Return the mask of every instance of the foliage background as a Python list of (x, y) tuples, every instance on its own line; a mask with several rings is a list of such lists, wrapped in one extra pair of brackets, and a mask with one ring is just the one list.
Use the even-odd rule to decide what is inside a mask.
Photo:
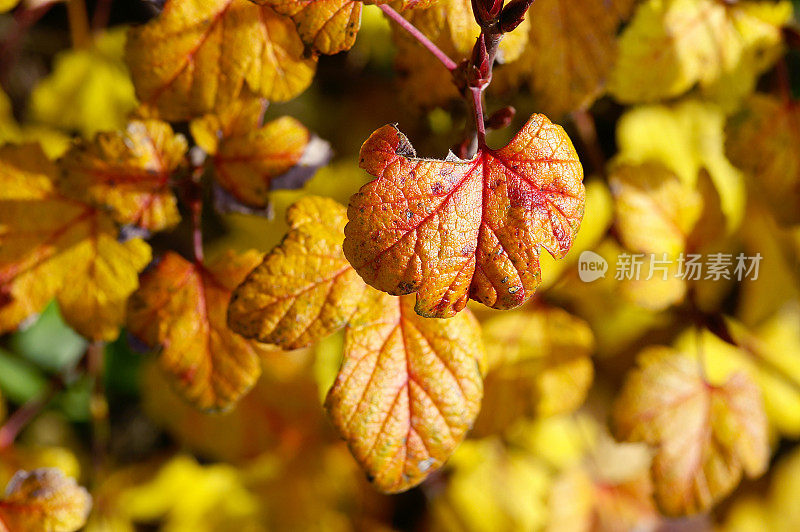
[[(759, 284), (698, 287), (702, 320), (676, 287), (631, 287), (632, 297), (610, 280), (587, 286), (576, 281), (576, 253), (590, 248), (610, 257), (626, 244), (626, 228), (614, 179), (606, 161), (618, 158), (689, 158), (672, 144), (659, 152), (620, 146), (620, 118), (634, 107), (604, 94), (587, 110), (550, 117), (567, 129), (581, 156), (591, 191), (579, 242), (564, 264), (545, 264), (546, 285), (527, 309), (545, 322), (529, 342), (536, 358), (563, 350), (570, 362), (553, 363), (555, 383), (540, 394), (558, 407), (515, 405), (521, 398), (490, 393), (489, 387), (516, 378), (496, 370), (487, 377), (487, 396), (475, 429), (443, 470), (403, 495), (376, 494), (331, 428), (319, 406), (338, 369), (343, 337), (337, 333), (316, 346), (267, 359), (260, 382), (229, 414), (205, 415), (182, 402), (154, 365), (152, 354), (137, 351), (125, 332), (103, 349), (102, 362), (84, 356), (89, 344), (64, 324), (55, 302), (23, 328), (0, 339), (0, 389), (7, 413), (41, 398), (46, 404), (13, 444), (3, 442), (0, 454), (0, 484), (5, 484), (16, 470), (55, 465), (90, 488), (95, 505), (86, 530), (269, 530), (273, 529), (494, 530), (587, 528), (621, 530), (634, 526), (682, 530), (793, 530), (800, 526), (798, 499), (800, 378), (800, 228), (776, 220), (749, 189), (740, 227), (713, 245), (732, 253), (744, 248), (764, 254)], [(664, 517), (654, 508), (649, 490), (636, 483), (648, 475), (651, 453), (645, 446), (614, 446), (606, 430), (613, 402), (634, 365), (637, 354), (650, 345), (672, 345), (690, 352), (700, 347), (711, 375), (730, 366), (751, 368), (764, 394), (774, 393), (770, 422), (772, 456), (767, 474), (745, 480), (717, 506), (690, 517)], [(228, 249), (269, 251), (285, 234), (284, 212), (289, 205), (308, 193), (329, 196), (344, 204), (370, 177), (356, 166), (361, 143), (381, 124), (397, 122), (423, 156), (440, 157), (460, 141), (470, 121), (469, 110), (456, 100), (439, 107), (419, 106), (398, 81), (391, 27), (375, 7), (367, 7), (355, 47), (347, 53), (321, 57), (313, 85), (293, 101), (268, 106), (267, 121), (288, 113), (331, 144), (336, 156), (300, 190), (273, 193), (273, 219), (208, 211), (205, 221), (206, 254), (214, 258)], [(66, 6), (55, 3), (38, 22), (17, 37), (12, 13), (0, 16), (0, 39), (4, 44), (0, 74), (0, 141), (40, 141), (51, 157), (63, 151), (72, 135), (92, 136), (96, 131), (122, 128), (136, 103), (122, 55), (125, 25), (144, 23), (156, 11), (144, 2), (116, 2), (93, 50), (72, 51)], [(498, 68), (487, 108), (513, 105), (518, 111), (510, 127), (490, 134), (489, 143), (499, 147), (532, 114), (548, 107), (534, 92), (513, 82), (512, 65)], [(722, 315), (735, 318), (766, 350), (767, 363), (718, 339), (705, 319)], [(800, 98), (800, 50), (795, 46), (759, 76), (756, 90), (776, 94), (784, 67), (793, 99)], [(523, 340), (503, 338), (531, 324), (497, 324), (498, 313), (474, 306), (489, 340), (515, 345)], [(181, 225), (150, 240), (155, 249), (174, 249), (190, 257), (191, 229), (186, 215)], [(663, 100), (670, 105), (696, 99), (715, 102), (714, 97), (694, 88)], [(638, 130), (657, 137), (663, 123), (645, 121)], [(547, 368), (548, 361), (529, 369), (534, 382)], [(590, 355), (594, 380), (578, 366)], [(430, 88), (449, 82), (444, 74), (430, 81)], [(738, 104), (724, 112), (726, 122), (740, 110)], [(587, 133), (587, 118), (594, 123), (596, 142)], [(780, 148), (797, 158), (798, 145)], [(795, 28), (800, 2), (794, 1)], [(520, 394), (533, 393), (521, 383)], [(747, 187), (758, 187), (758, 175)]]

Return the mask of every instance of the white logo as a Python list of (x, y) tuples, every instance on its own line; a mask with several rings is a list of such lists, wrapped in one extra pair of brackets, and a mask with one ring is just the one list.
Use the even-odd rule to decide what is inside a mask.
[(602, 256), (592, 251), (586, 250), (581, 253), (578, 263), (578, 272), (580, 280), (584, 282), (592, 282), (600, 278), (605, 278), (605, 275), (608, 270), (608, 263)]

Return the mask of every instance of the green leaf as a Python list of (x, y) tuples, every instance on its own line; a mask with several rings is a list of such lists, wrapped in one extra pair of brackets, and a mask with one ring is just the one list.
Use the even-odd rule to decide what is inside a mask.
[(85, 352), (88, 344), (86, 340), (75, 332), (64, 323), (57, 305), (53, 300), (48, 306), (33, 325), (12, 335), (10, 342), (11, 349), (29, 361), (48, 371), (55, 372), (74, 367), (78, 362)]

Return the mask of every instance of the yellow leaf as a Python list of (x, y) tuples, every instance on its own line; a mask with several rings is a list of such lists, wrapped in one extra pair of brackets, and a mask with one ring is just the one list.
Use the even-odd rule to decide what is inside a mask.
[(62, 186), (70, 194), (78, 199), (109, 208), (118, 223), (136, 225), (152, 231), (160, 231), (176, 225), (180, 219), (176, 198), (170, 188), (170, 178), (184, 162), (187, 145), (186, 139), (181, 135), (174, 134), (169, 124), (155, 120), (131, 121), (125, 131), (99, 133), (92, 142), (77, 141), (59, 163), (65, 174)]
[[(143, 367), (143, 406), (148, 415), (184, 446), (199, 456), (210, 459), (241, 463), (254, 458), (262, 453), (283, 449), (290, 453), (308, 447), (313, 447), (320, 439), (329, 435), (330, 426), (321, 409), (316, 384), (311, 377), (309, 368), (313, 352), (308, 349), (289, 352), (276, 351), (263, 361), (264, 371), (254, 387), (226, 412), (210, 414), (199, 410), (179, 396), (165, 374), (154, 364)], [(293, 370), (290, 375), (271, 376), (270, 367), (278, 360), (289, 363)]]
[(122, 60), (126, 28), (122, 27), (98, 34), (90, 48), (62, 51), (55, 59), (53, 72), (36, 86), (31, 95), (30, 109), (33, 120), (65, 130), (77, 130), (87, 138), (99, 131), (108, 131), (124, 128), (128, 115), (137, 105), (130, 76)]
[(42, 468), (30, 472), (19, 471), (9, 483), (6, 489), (5, 496), (0, 503), (0, 526), (9, 531), (44, 530), (55, 532), (73, 532), (84, 526), (93, 503), (91, 497), (83, 487), (78, 486), (74, 479), (66, 477), (57, 469)]
[(614, 197), (616, 212), (615, 224), (621, 240), (629, 249), (643, 253), (666, 253), (671, 257), (686, 250), (687, 238), (698, 219), (702, 208), (702, 199), (699, 193), (680, 180), (670, 171), (659, 163), (646, 163), (638, 166), (624, 165), (615, 166), (609, 177), (611, 190)]
[(499, 440), (492, 438), (464, 441), (447, 465), (448, 480), (443, 491), (433, 492), (431, 507), (432, 522), (431, 529), (435, 532), (459, 530), (470, 532), (487, 532), (529, 530), (541, 530), (546, 523), (547, 515), (547, 496), (551, 481), (547, 468), (532, 455), (516, 449), (504, 447)]
[(615, 444), (607, 436), (591, 451), (591, 457), (584, 467), (568, 469), (561, 474), (554, 483), (549, 498), (550, 517), (547, 530), (554, 532), (567, 531), (609, 531), (654, 530), (660, 519), (652, 499), (653, 486), (650, 477), (650, 454), (643, 444)]
[(30, 124), (19, 125), (13, 115), (10, 101), (5, 93), (0, 88), (0, 145), (8, 143), (39, 143), (49, 158), (56, 158), (63, 154), (70, 144), (70, 138), (65, 134), (45, 126)]
[(234, 292), (228, 311), (228, 323), (233, 330), (248, 338), (253, 338), (289, 349), (310, 345), (342, 327), (355, 311), (366, 286), (344, 256), (342, 249), (346, 220), (346, 208), (331, 199), (311, 196), (300, 200), (287, 211), (287, 219), (290, 229), (284, 241), (265, 257), (263, 261)]
[(153, 479), (146, 483), (126, 489), (120, 496), (119, 503), (132, 520), (147, 523), (163, 519), (164, 529), (178, 532), (226, 530), (263, 530), (256, 525), (260, 516), (258, 500), (247, 490), (237, 469), (227, 464), (199, 465), (191, 456), (179, 455), (164, 465)]
[(259, 355), (269, 352), (268, 348), (242, 338), (227, 328), (225, 321), (225, 308), (233, 289), (257, 263), (260, 257), (259, 253), (252, 251), (238, 256), (232, 252), (207, 265), (190, 263), (172, 251), (166, 253), (156, 267), (143, 275), (140, 289), (130, 298), (128, 325), (132, 333), (153, 347), (160, 346), (159, 361), (162, 369), (168, 373), (181, 393), (196, 406), (205, 410), (225, 410), (245, 394), (255, 383), (260, 373)]
[(7, 331), (16, 327), (29, 316), (42, 310), (53, 297), (57, 299), (65, 321), (88, 339), (114, 340), (124, 320), (125, 302), (138, 285), (138, 273), (150, 260), (150, 247), (142, 240), (137, 238), (122, 242), (117, 241), (118, 230), (110, 218), (91, 206), (66, 197), (53, 186), (56, 170), (37, 146), (0, 148), (0, 330)]
[(0, 13), (4, 13), (9, 11), (13, 9), (18, 5), (21, 0), (0, 0)]
[(638, 7), (632, 20), (619, 39), (620, 55), (610, 81), (609, 91), (620, 101), (626, 103), (651, 102), (680, 95), (699, 83), (704, 92), (713, 96), (726, 108), (730, 108), (752, 90), (759, 74), (771, 66), (781, 52), (781, 26), (791, 18), (791, 3), (787, 1), (773, 2), (744, 1), (727, 4), (711, 0), (647, 0)]
[(431, 473), (440, 468), (463, 439), (479, 410), (482, 391), (480, 367), (484, 354), (477, 320), (467, 311), (447, 320), (421, 318), (415, 313), (413, 296), (398, 298), (370, 289), (346, 329), (344, 362), (326, 401), (326, 407), (336, 428), (349, 445), (352, 452), (379, 490), (392, 493), (406, 490), (420, 483)]
[(673, 106), (654, 105), (638, 107), (627, 112), (620, 120), (617, 130), (619, 149), (616, 161), (637, 164), (649, 161), (657, 161), (673, 171), (688, 187), (695, 188), (701, 170), (706, 170), (720, 197), (722, 211), (725, 215), (727, 228), (730, 233), (739, 226), (743, 218), (746, 197), (743, 176), (727, 159), (724, 152), (724, 130), (725, 117), (717, 107), (696, 101), (689, 100)]
[(158, 17), (142, 27), (130, 29), (125, 56), (134, 80), (137, 96), (145, 104), (156, 108), (161, 118), (172, 121), (178, 121), (223, 109), (248, 90), (271, 101), (283, 101), (291, 99), (307, 88), (314, 74), (316, 59), (303, 57), (303, 45), (293, 22), (267, 7), (261, 7), (245, 0), (216, 0), (201, 2), (169, 0)]
[(600, 2), (593, 0), (536, 0), (529, 9), (526, 20), (530, 19), (529, 44), (519, 60), (505, 68), (497, 69), (502, 84), (513, 84), (524, 79), (531, 84), (537, 101), (544, 113), (557, 118), (570, 111), (589, 108), (605, 89), (606, 80), (613, 67), (617, 51), (615, 37), (619, 23), (627, 17), (633, 4), (633, 0), (619, 0)]
[[(238, 200), (251, 207), (266, 208), (271, 190), (275, 188), (299, 188), (315, 172), (315, 167), (324, 164), (329, 159), (330, 153), (327, 143), (315, 137), (296, 119), (284, 116), (259, 127), (258, 119), (262, 111), (262, 104), (257, 101), (245, 104), (239, 103), (233, 105), (234, 109), (225, 112), (220, 116), (208, 115), (191, 123), (192, 134), (198, 144), (210, 155), (217, 182)], [(299, 170), (294, 177), (286, 173), (293, 169)]]
[(723, 383), (709, 382), (703, 374), (698, 360), (666, 347), (652, 346), (643, 351), (638, 358), (638, 368), (629, 373), (614, 408), (613, 417), (617, 436), (626, 441), (643, 441), (657, 448), (651, 471), (655, 487), (656, 500), (664, 513), (670, 515), (684, 515), (705, 511), (732, 491), (738, 483), (743, 471), (749, 477), (757, 477), (766, 470), (769, 458), (769, 447), (767, 439), (767, 422), (759, 389), (745, 372), (734, 373)]
[(44, 446), (34, 444), (26, 446), (20, 445), (14, 445), (0, 452), (0, 482), (4, 484), (9, 482), (15, 473), (20, 470), (31, 470), (43, 468), (55, 468), (59, 470), (67, 477), (78, 479), (81, 471), (80, 464), (75, 454), (66, 447)]
[(732, 162), (744, 171), (749, 180), (750, 192), (754, 195), (765, 198), (771, 210), (783, 223), (800, 223), (800, 104), (793, 102), (784, 102), (770, 96), (758, 94), (747, 100), (744, 109), (728, 122), (726, 151)]
[(548, 416), (573, 411), (583, 403), (593, 376), (593, 367), (590, 358), (594, 348), (593, 335), (587, 323), (558, 308), (537, 308), (531, 311), (513, 312), (490, 318), (483, 323), (484, 339), (487, 350), (489, 369), (484, 386), (484, 398), (481, 412), (475, 424), (476, 434), (485, 434), (500, 431), (520, 417)]

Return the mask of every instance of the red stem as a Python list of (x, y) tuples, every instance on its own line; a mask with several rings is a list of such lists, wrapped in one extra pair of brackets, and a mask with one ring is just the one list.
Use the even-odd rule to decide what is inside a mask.
[(30, 400), (14, 412), (6, 421), (0, 429), (0, 450), (6, 449), (12, 445), (20, 432), (34, 419), (49, 402), (53, 394), (53, 389), (41, 395)]
[(403, 28), (427, 49), (451, 72), (457, 68), (457, 64), (440, 49), (418, 29), (387, 4), (382, 4), (377, 6), (391, 19)]
[(470, 90), (472, 94), (473, 101), (474, 115), (478, 140), (478, 149), (486, 148), (486, 138), (484, 115), (482, 105), (482, 97), (483, 89), (476, 87), (471, 87)]
[(95, 31), (105, 28), (108, 24), (110, 17), (111, 5), (114, 0), (98, 0), (95, 6), (95, 10), (92, 19), (92, 29)]
[(192, 216), (193, 248), (195, 261), (199, 264), (203, 264), (204, 260), (202, 227), (201, 223), (202, 211), (202, 200), (194, 200), (191, 204)]

